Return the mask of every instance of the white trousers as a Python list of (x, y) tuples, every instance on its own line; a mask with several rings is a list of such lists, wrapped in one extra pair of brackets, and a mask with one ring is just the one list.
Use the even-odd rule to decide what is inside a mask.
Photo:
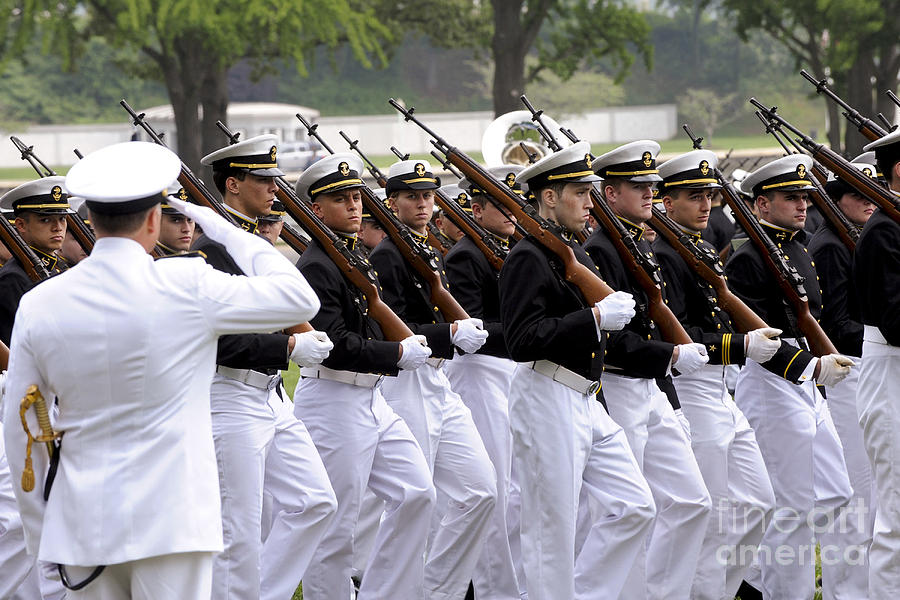
[(354, 533), (366, 487), (383, 501), (384, 513), (374, 541), (371, 555), (359, 595), (360, 600), (395, 598), (421, 599), (424, 594), (424, 549), (435, 498), (431, 475), (421, 449), (406, 424), (387, 404), (378, 388), (370, 389), (322, 379), (303, 378), (299, 381), (295, 393), (295, 412), (307, 426), (331, 478), (338, 500), (337, 515), (325, 535), (304, 578), (304, 599), (309, 600), (343, 599), (350, 597), (350, 579), (354, 556)]
[[(205, 552), (190, 552), (164, 555), (107, 566), (97, 578), (81, 590), (67, 590), (67, 600), (210, 600), (213, 553)], [(67, 566), (66, 571), (71, 582), (80, 582), (90, 574), (94, 568)]]
[(497, 501), (492, 514), (484, 547), (473, 576), (474, 593), (479, 600), (519, 600), (519, 589), (509, 542), (509, 534), (507, 526), (507, 508), (512, 455), (512, 440), (509, 422), (509, 391), (516, 364), (510, 360), (486, 355), (469, 354), (456, 357), (444, 365), (445, 371), (454, 391), (458, 393), (471, 412), (475, 424), (493, 465), (497, 478)]
[(866, 449), (874, 474), (878, 505), (875, 519), (874, 536), (869, 552), (869, 598), (873, 600), (893, 599), (900, 595), (900, 401), (900, 348), (870, 341), (863, 341), (862, 362), (857, 394), (857, 406)]
[(603, 389), (610, 416), (625, 431), (629, 444), (653, 494), (658, 511), (643, 557), (635, 564), (626, 587), (624, 598), (649, 598), (688, 599), (711, 512), (711, 501), (685, 429), (664, 394), (652, 379), (638, 379), (603, 373)]
[(815, 539), (832, 530), (841, 508), (849, 503), (852, 493), (840, 443), (826, 403), (812, 381), (794, 385), (762, 368), (759, 364), (748, 360), (738, 377), (735, 400), (754, 429), (775, 492), (776, 510), (760, 544), (759, 555), (764, 599), (807, 600), (813, 597), (815, 586)]
[[(336, 510), (336, 499), (325, 468), (304, 425), (281, 407), (269, 403), (269, 392), (217, 375), (211, 389), (212, 425), (220, 480), (223, 520), (224, 551), (216, 556), (213, 565), (213, 597), (234, 600), (280, 600), (290, 597), (300, 581), (319, 542)], [(263, 498), (264, 484), (273, 492), (280, 509), (272, 521), (266, 541), (262, 544)]]
[(849, 505), (843, 510), (839, 521), (834, 529), (823, 536), (822, 573), (823, 600), (865, 600), (868, 596), (868, 550), (872, 540), (876, 510), (876, 494), (873, 474), (865, 448), (856, 405), (857, 390), (862, 358), (852, 357), (856, 365), (839, 385), (826, 387), (826, 401), (843, 450), (843, 454), (853, 492)]
[[(0, 599), (10, 598), (24, 583), (34, 569), (36, 557), (29, 555), (26, 551), (23, 526), (13, 491), (13, 485), (21, 485), (20, 481), (13, 482), (6, 456), (4, 442), (0, 435)], [(46, 452), (40, 445), (36, 445), (33, 451)], [(33, 576), (31, 586), (37, 581)], [(36, 489), (43, 489), (39, 484)]]
[(403, 371), (395, 378), (390, 378), (383, 384), (383, 392), (388, 403), (406, 422), (422, 448), (433, 473), (434, 486), (449, 498), (449, 503), (442, 508), (443, 515), (433, 535), (425, 566), (426, 599), (457, 600), (464, 596), (482, 549), (497, 496), (496, 476), (488, 454), (476, 428), (469, 410), (454, 391), (442, 370), (427, 364), (415, 370)]
[[(510, 393), (510, 422), (513, 438), (513, 459), (521, 490), (520, 537), (528, 599), (533, 600), (605, 600), (619, 597), (627, 575), (644, 542), (656, 510), (651, 492), (626, 441), (625, 434), (593, 396), (581, 394), (520, 364), (515, 371)], [(581, 491), (584, 486), (592, 523), (580, 550), (576, 553), (576, 525)]]
[(696, 372), (673, 379), (683, 411), (690, 424), (691, 447), (712, 500), (713, 512), (708, 524), (691, 590), (691, 598), (698, 600), (720, 600), (734, 597), (774, 511), (775, 495), (754, 432), (727, 390), (725, 368), (721, 365), (706, 365)]

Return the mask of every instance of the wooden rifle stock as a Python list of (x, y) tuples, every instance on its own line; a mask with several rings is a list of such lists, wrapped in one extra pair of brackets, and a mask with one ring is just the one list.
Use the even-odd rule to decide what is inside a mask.
[[(591, 189), (591, 196), (593, 204), (592, 213), (600, 226), (605, 229), (622, 262), (626, 269), (648, 297), (648, 311), (651, 319), (657, 324), (664, 340), (676, 344), (692, 343), (691, 338), (675, 315), (667, 306), (662, 296), (658, 265), (649, 263), (642, 257), (638, 258), (640, 252), (630, 234), (621, 224), (596, 189)], [(653, 275), (647, 270), (652, 269)]]
[(347, 247), (345, 242), (328, 228), (296, 195), (283, 178), (276, 178), (278, 188), (276, 195), (294, 220), (301, 224), (308, 233), (319, 241), (324, 250), (348, 281), (360, 290), (365, 296), (370, 316), (379, 324), (386, 339), (390, 341), (400, 341), (414, 334), (381, 298), (372, 276)]
[(589, 304), (594, 304), (614, 292), (603, 280), (577, 260), (571, 247), (549, 228), (550, 224), (542, 220), (532, 208), (526, 211), (521, 201), (509, 187), (499, 182), (489, 173), (465, 154), (455, 148), (448, 147), (443, 151), (450, 162), (468, 178), (508, 209), (529, 234), (559, 257), (563, 263), (566, 280), (577, 286)]
[(788, 266), (782, 253), (767, 236), (758, 222), (732, 185), (727, 181), (719, 170), (715, 168), (715, 174), (722, 186), (722, 195), (761, 256), (766, 267), (775, 280), (792, 311), (797, 323), (798, 330), (806, 339), (812, 353), (818, 356), (837, 353), (835, 347), (819, 324), (809, 311), (808, 300), (802, 284), (802, 278), (793, 268)]
[(4, 371), (8, 368), (10, 352), (9, 348), (0, 340), (0, 371)]
[(35, 283), (39, 282), (50, 277), (50, 273), (40, 259), (21, 237), (18, 232), (5, 216), (0, 217), (0, 239), (14, 257), (19, 261), (29, 278)]
[(429, 285), (431, 302), (436, 305), (447, 322), (470, 318), (468, 314), (444, 286), (438, 268), (436, 260), (426, 254), (432, 252), (414, 239), (409, 229), (398, 220), (369, 187), (362, 187), (363, 203), (394, 243), (406, 261)]
[(438, 189), (435, 195), (435, 200), (444, 212), (472, 241), (484, 255), (493, 269), (499, 271), (503, 264), (505, 254), (498, 244), (487, 245), (491, 242), (489, 236), (491, 235), (469, 216), (465, 214), (463, 210), (456, 201), (446, 195), (442, 190)]
[[(375, 194), (368, 186), (363, 186), (361, 190), (363, 203), (370, 213), (380, 224), (410, 266), (430, 285), (430, 301), (436, 306), (447, 321), (455, 321), (469, 318), (468, 314), (444, 286), (438, 270), (439, 265), (428, 249), (421, 243), (414, 239), (410, 229), (402, 223)], [(342, 137), (349, 142), (351, 148), (357, 152), (368, 165), (370, 170), (382, 186), (386, 185), (386, 179), (360, 150), (356, 141), (351, 141), (347, 135), (341, 132)], [(298, 113), (297, 116), (306, 127), (309, 134), (319, 140), (326, 150), (333, 152), (316, 131), (317, 125), (311, 125)]]
[[(809, 191), (809, 196), (813, 204), (818, 208), (822, 215), (831, 225), (833, 230), (842, 242), (853, 253), (859, 235), (859, 229), (853, 226), (831, 199), (823, 187), (828, 179), (827, 173), (819, 162), (814, 161), (811, 171), (814, 178), (811, 182), (815, 189)], [(762, 114), (758, 109), (755, 113), (765, 126), (766, 132), (771, 134), (782, 147), (787, 155), (793, 154), (786, 144), (779, 135), (782, 131)], [(800, 152), (796, 142), (788, 136), (783, 136)]]
[[(296, 194), (290, 185), (281, 177), (275, 178), (277, 187), (276, 196), (283, 204), (287, 213), (313, 237), (319, 241), (324, 250), (348, 281), (360, 290), (365, 296), (370, 316), (379, 324), (386, 339), (390, 341), (400, 341), (412, 335), (412, 331), (405, 324), (381, 299), (372, 272), (349, 249), (344, 241), (326, 226), (315, 214)], [(222, 123), (218, 121), (217, 125), (233, 144), (237, 142), (237, 137)], [(288, 333), (302, 332), (313, 329), (307, 322), (289, 330)]]
[(708, 257), (703, 255), (701, 249), (694, 246), (685, 233), (666, 215), (654, 207), (654, 212), (649, 222), (659, 235), (666, 239), (692, 271), (714, 288), (717, 299), (717, 305), (728, 314), (739, 332), (745, 333), (768, 325), (759, 316), (728, 288), (717, 256), (713, 251)]

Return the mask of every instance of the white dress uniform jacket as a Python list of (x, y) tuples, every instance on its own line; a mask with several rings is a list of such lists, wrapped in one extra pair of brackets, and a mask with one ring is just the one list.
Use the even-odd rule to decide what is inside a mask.
[[(41, 498), (47, 453), (42, 444), (34, 446), (36, 488), (28, 494), (15, 485), (29, 551), (44, 560), (70, 565), (113, 564), (171, 553), (222, 550), (222, 535), (218, 475), (211, 431), (209, 393), (215, 366), (216, 340), (222, 334), (269, 331), (309, 320), (320, 307), (315, 294), (295, 268), (267, 244), (243, 241), (252, 277), (237, 277), (216, 271), (199, 258), (172, 258), (154, 262), (139, 244), (126, 238), (99, 238), (90, 256), (75, 268), (41, 284), (23, 297), (15, 322), (4, 416), (6, 447), (14, 482), (20, 481), (25, 458), (25, 437), (18, 414), (19, 401), (30, 384), (38, 384), (48, 402), (58, 396), (59, 414), (54, 427), (63, 434), (60, 466), (47, 503)], [(32, 432), (39, 431), (35, 418), (29, 418)]]

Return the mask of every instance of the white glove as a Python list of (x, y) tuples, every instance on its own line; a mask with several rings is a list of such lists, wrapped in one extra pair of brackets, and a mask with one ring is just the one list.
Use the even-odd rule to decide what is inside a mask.
[(469, 318), (456, 321), (455, 323), (457, 327), (456, 332), (451, 335), (451, 343), (455, 346), (467, 353), (474, 353), (484, 344), (488, 336), (488, 332), (482, 329), (483, 325), (481, 319)]
[(623, 291), (616, 291), (594, 304), (599, 313), (599, 327), (604, 330), (611, 331), (621, 330), (635, 315), (635, 302), (631, 294)]
[(850, 372), (850, 368), (856, 364), (848, 357), (838, 354), (829, 354), (819, 358), (820, 372), (816, 379), (818, 384), (826, 386), (833, 386), (841, 382)]
[(334, 345), (325, 332), (313, 330), (300, 333), (293, 334), (295, 345), (290, 355), (290, 360), (303, 367), (312, 367), (319, 364), (328, 356)]
[(405, 370), (414, 370), (422, 366), (431, 355), (431, 350), (427, 345), (426, 337), (422, 335), (414, 335), (404, 339), (400, 343), (402, 351), (397, 363), (398, 368)]
[(763, 363), (769, 360), (773, 357), (780, 347), (780, 339), (777, 338), (782, 334), (782, 330), (766, 327), (749, 331), (745, 336), (745, 356), (750, 359), (758, 363)]
[(249, 233), (230, 223), (211, 209), (169, 197), (166, 202), (185, 216), (192, 219), (202, 228), (205, 235), (211, 239), (224, 245), (230, 256), (247, 276), (268, 275), (277, 272), (298, 274), (297, 269), (277, 250), (265, 239)]
[(697, 343), (690, 343), (676, 346), (679, 350), (678, 357), (672, 364), (672, 368), (682, 375), (693, 373), (708, 362), (708, 357), (705, 345)]

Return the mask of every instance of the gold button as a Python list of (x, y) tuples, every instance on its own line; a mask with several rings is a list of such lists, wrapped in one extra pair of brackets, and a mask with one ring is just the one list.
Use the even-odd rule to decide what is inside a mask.
[(591, 357), (592, 359), (596, 357), (596, 353), (594, 352), (592, 352)]

